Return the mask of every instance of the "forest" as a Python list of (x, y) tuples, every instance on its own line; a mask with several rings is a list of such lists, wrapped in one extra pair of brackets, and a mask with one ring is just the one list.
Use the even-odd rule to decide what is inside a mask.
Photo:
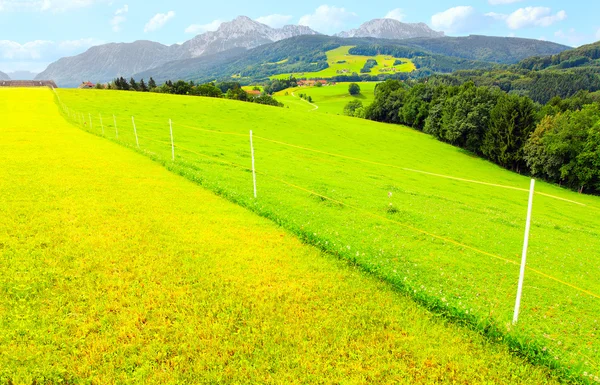
[(411, 85), (395, 80), (389, 80), (377, 86), (374, 102), (365, 108), (347, 109), (351, 113), (355, 111), (361, 117), (377, 121), (406, 125), (429, 134), (440, 140), (469, 151), (508, 169), (565, 186), (583, 193), (600, 194), (600, 94), (581, 90), (569, 98), (554, 97), (544, 105), (535, 102), (528, 97), (504, 92), (499, 87), (478, 86), (469, 81), (456, 86), (439, 78), (432, 78), (425, 81), (415, 82)]

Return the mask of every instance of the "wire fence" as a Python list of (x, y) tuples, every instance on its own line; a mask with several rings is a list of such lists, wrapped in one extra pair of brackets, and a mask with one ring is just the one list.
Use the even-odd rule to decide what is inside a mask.
[(600, 313), (600, 283), (596, 280), (600, 267), (600, 230), (596, 221), (598, 208), (590, 203), (539, 191), (535, 193), (529, 257), (525, 271), (520, 319), (514, 324), (515, 306), (519, 282), (529, 188), (453, 176), (310, 147), (249, 133), (229, 132), (182, 124), (167, 118), (162, 122), (104, 112), (81, 112), (62, 102), (55, 89), (57, 101), (66, 118), (83, 129), (141, 151), (161, 162), (168, 168), (278, 223), (311, 244), (351, 262), (388, 282), (430, 308), (506, 343), (535, 362), (559, 369), (568, 376), (583, 381), (595, 382), (599, 374), (600, 351), (598, 317)]

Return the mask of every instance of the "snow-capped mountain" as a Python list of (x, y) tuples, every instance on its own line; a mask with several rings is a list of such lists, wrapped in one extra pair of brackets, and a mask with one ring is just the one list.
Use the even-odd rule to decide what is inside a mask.
[(407, 39), (421, 37), (432, 38), (445, 36), (443, 32), (438, 32), (433, 30), (424, 23), (403, 23), (394, 19), (375, 19), (362, 24), (359, 28), (339, 33), (336, 36), (348, 38), (351, 37), (368, 37), (388, 39)]

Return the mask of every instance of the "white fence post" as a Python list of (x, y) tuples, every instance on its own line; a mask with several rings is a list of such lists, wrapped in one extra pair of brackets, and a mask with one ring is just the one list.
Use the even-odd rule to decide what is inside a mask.
[(518, 321), (523, 287), (527, 256), (528, 247), (532, 212), (534, 192), (535, 190), (535, 181), (533, 178), (531, 181), (526, 225), (523, 248), (519, 282), (514, 312), (513, 320), (513, 324), (516, 324)]
[(170, 132), (172, 148), (172, 159), (174, 162), (175, 158), (174, 142), (173, 133), (172, 124), (172, 120), (170, 119), (169, 118)]
[(257, 198), (257, 192), (256, 179), (255, 164), (255, 160), (253, 142), (253, 137), (252, 130), (250, 130), (250, 144), (251, 148), (252, 164), (253, 181), (254, 191), (254, 198)]
[(90, 130), (93, 129), (93, 125), (92, 121), (91, 114), (88, 114), (89, 118), (90, 128)]
[(113, 115), (114, 124), (116, 133), (116, 137), (118, 140), (118, 131), (116, 118), (114, 114)]
[(102, 133), (103, 136), (105, 132), (104, 133), (104, 128), (103, 123), (102, 116), (103, 115), (99, 114), (100, 121)]
[(136, 144), (139, 150), (139, 143), (137, 133), (134, 117), (132, 115), (132, 122), (134, 130), (135, 137), (136, 139)]

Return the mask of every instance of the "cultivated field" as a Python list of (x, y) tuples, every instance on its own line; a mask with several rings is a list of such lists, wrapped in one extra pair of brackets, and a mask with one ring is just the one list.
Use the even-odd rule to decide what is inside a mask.
[[(0, 136), (0, 287), (3, 293), (0, 303), (0, 382), (7, 384), (54, 384), (309, 383), (506, 383), (541, 384), (556, 383), (546, 369), (535, 367), (508, 353), (508, 348), (432, 314), (388, 284), (313, 247), (303, 245), (292, 233), (203, 189), (136, 152), (81, 131), (63, 119), (49, 89), (0, 89), (0, 106), (4, 112)], [(243, 103), (207, 104), (207, 100), (109, 92), (59, 91), (63, 101), (83, 107), (114, 107), (121, 102), (132, 102), (131, 108), (162, 114), (176, 106), (184, 111), (193, 107), (227, 108), (246, 107)], [(168, 167), (198, 181), (203, 178), (229, 194), (250, 174), (193, 158), (179, 160)], [(320, 209), (344, 211), (304, 195), (290, 201), (288, 192), (278, 191), (288, 214), (304, 201)], [(130, 145), (131, 131), (122, 117), (119, 138)], [(190, 135), (188, 145), (198, 148), (206, 137)], [(140, 133), (159, 137), (158, 132), (140, 125)], [(247, 186), (240, 185), (239, 198), (247, 197)], [(106, 136), (116, 128), (105, 122)], [(261, 196), (267, 192), (266, 181), (261, 181)], [(256, 205), (267, 209), (271, 199)], [(148, 149), (149, 139), (142, 139), (141, 145)], [(178, 128), (178, 142), (185, 138)], [(254, 113), (269, 111), (258, 107)]]
[[(342, 115), (344, 108), (349, 101), (354, 100), (360, 100), (366, 108), (374, 99), (375, 89), (377, 82), (362, 82), (358, 83), (361, 88), (361, 94), (353, 96), (349, 94), (348, 88), (350, 83), (342, 82), (331, 86), (315, 87), (299, 87), (287, 89), (279, 92), (274, 95), (277, 100), (283, 103), (291, 109), (302, 111), (312, 110), (332, 114)], [(313, 100), (313, 104), (320, 108), (316, 109), (299, 98), (299, 94), (305, 94), (311, 96)]]
[(327, 52), (327, 61), (329, 65), (327, 69), (316, 72), (310, 72), (287, 74), (282, 74), (271, 77), (273, 79), (283, 79), (288, 78), (292, 75), (298, 78), (330, 78), (335, 76), (350, 75), (354, 73), (361, 74), (360, 71), (364, 66), (368, 59), (375, 59), (379, 65), (373, 67), (371, 71), (368, 75), (377, 75), (381, 73), (390, 74), (401, 72), (411, 72), (417, 68), (410, 59), (402, 58), (403, 64), (393, 65), (397, 59), (387, 55), (369, 56), (353, 55), (349, 54), (349, 50), (354, 46), (343, 46)]
[[(599, 375), (598, 316), (600, 309), (600, 284), (597, 278), (600, 261), (600, 198), (580, 195), (539, 181), (534, 202), (533, 221), (521, 317), (518, 325), (511, 326), (527, 205), (529, 180), (413, 130), (356, 119), (214, 99), (107, 91), (59, 90), (73, 122), (102, 136), (98, 116), (105, 116), (104, 136), (115, 139), (112, 114), (116, 114), (121, 144), (136, 147), (130, 116), (135, 115), (141, 150), (170, 169), (282, 225), (303, 240), (348, 261), (382, 279), (435, 312), (469, 326), (538, 362), (581, 380)], [(253, 199), (248, 132), (254, 130), (259, 199)], [(176, 160), (172, 163), (168, 121), (173, 118)], [(92, 113), (93, 127), (82, 120)]]

